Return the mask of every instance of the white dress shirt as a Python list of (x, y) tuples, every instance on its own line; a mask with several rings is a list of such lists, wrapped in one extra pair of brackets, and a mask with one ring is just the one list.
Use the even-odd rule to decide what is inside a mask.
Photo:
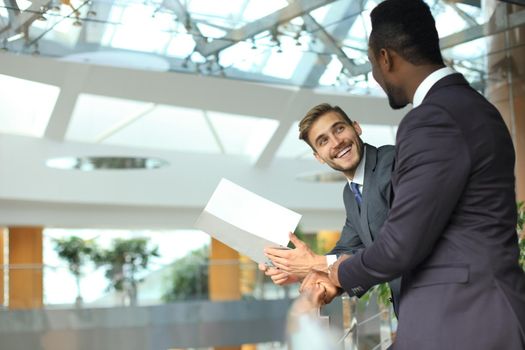
[[(357, 183), (359, 189), (361, 193), (363, 193), (364, 183), (364, 176), (366, 160), (366, 145), (363, 151), (363, 156), (355, 171), (353, 179), (347, 179), (349, 186), (351, 182)], [(337, 259), (337, 255), (333, 254), (329, 255), (326, 255), (327, 266), (328, 265), (329, 266), (334, 263)]]
[(434, 84), (435, 84), (440, 80), (445, 77), (449, 75), (458, 73), (449, 67), (445, 67), (435, 71), (425, 78), (417, 88), (413, 97), (413, 104), (412, 102), (413, 108), (418, 107), (423, 101), (425, 97)]

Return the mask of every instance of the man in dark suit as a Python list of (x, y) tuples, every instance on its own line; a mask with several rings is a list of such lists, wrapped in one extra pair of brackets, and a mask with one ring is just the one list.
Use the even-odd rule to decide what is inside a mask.
[(515, 158), (512, 140), (499, 112), (481, 95), (470, 87), (463, 76), (443, 66), (434, 20), (427, 5), (421, 0), (385, 0), (371, 12), (372, 28), (369, 44), (369, 55), (375, 78), (386, 92), (393, 109), (412, 103), (414, 108), (405, 116), (399, 126), (396, 142), (395, 166), (392, 177), (393, 201), (387, 220), (373, 244), (351, 256), (342, 257), (325, 273), (312, 273), (305, 278), (300, 290), (325, 289), (327, 303), (337, 292), (335, 287), (341, 287), (352, 295), (359, 295), (376, 284), (402, 275), (402, 282), (398, 329), (393, 349), (413, 350), (472, 349), (525, 349), (525, 274), (518, 264), (514, 168)]
[[(354, 253), (372, 243), (387, 216), (389, 206), (391, 173), (393, 165), (394, 146), (383, 146), (378, 148), (363, 143), (360, 137), (362, 131), (358, 123), (351, 120), (340, 107), (324, 103), (312, 108), (301, 121), (299, 125), (300, 138), (309, 144), (318, 160), (343, 173), (348, 180), (344, 188), (343, 197), (347, 216), (339, 241), (327, 256), (321, 256), (313, 253), (307, 245), (291, 233), (290, 239), (296, 248), (292, 250), (285, 250), (268, 248), (265, 253), (277, 268), (269, 268), (262, 263), (259, 267), (278, 285), (301, 281), (312, 268), (327, 271), (328, 266), (336, 261), (338, 256), (344, 253)], [(396, 311), (400, 285), (399, 279), (390, 283)]]

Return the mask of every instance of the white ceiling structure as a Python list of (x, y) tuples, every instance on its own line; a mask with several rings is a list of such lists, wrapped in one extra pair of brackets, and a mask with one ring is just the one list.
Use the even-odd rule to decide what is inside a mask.
[[(369, 30), (368, 13), (378, 1), (279, 0), (240, 0), (228, 2), (193, 0), (134, 1), (108, 0), (92, 1), (4, 0), (0, 10), (0, 40), (4, 48), (0, 56), (0, 225), (36, 225), (67, 227), (91, 227), (190, 228), (221, 178), (227, 178), (269, 199), (303, 214), (302, 226), (305, 230), (340, 229), (344, 219), (342, 200), (343, 182), (329, 183), (310, 182), (298, 179), (299, 175), (326, 172), (328, 168), (317, 163), (306, 145), (297, 139), (297, 122), (310, 107), (323, 102), (339, 105), (363, 125), (365, 141), (378, 145), (394, 143), (397, 125), (406, 111), (392, 111), (381, 91), (371, 79), (366, 58), (366, 37)], [(446, 59), (479, 87), (483, 89), (485, 45), (479, 38), (524, 23), (522, 12), (498, 27), (493, 25), (494, 18), (484, 19), (478, 1), (449, 2), (429, 1), (436, 15)], [(80, 171), (49, 168), (45, 163), (52, 158), (95, 156), (152, 157), (167, 161), (169, 165), (161, 169)]]

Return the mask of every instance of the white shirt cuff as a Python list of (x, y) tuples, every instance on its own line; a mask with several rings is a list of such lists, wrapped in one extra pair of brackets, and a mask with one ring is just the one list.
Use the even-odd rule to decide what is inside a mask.
[(337, 260), (337, 255), (326, 255), (327, 266), (329, 266), (336, 262)]

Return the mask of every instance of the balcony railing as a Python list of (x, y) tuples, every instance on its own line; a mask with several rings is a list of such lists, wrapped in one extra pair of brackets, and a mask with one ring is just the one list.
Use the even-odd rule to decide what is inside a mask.
[[(107, 281), (102, 277), (96, 285), (82, 280), (80, 291), (86, 297), (81, 305), (75, 301), (77, 285), (65, 266), (33, 265), (2, 265), (0, 297), (4, 310), (0, 315), (0, 336), (9, 348), (33, 348), (25, 346), (30, 343), (39, 344), (61, 334), (77, 339), (98, 340), (98, 349), (160, 349), (165, 345), (174, 348), (214, 346), (250, 343), (273, 342), (272, 349), (286, 349), (285, 326), (289, 307), (298, 294), (298, 286), (281, 287), (273, 285), (253, 263), (242, 264), (237, 261), (224, 261), (210, 265), (199, 265), (203, 272), (194, 279), (201, 285), (206, 275), (204, 271), (212, 266), (238, 266), (240, 273), (240, 286), (244, 284), (242, 296), (243, 300), (228, 302), (210, 302), (204, 292), (197, 293), (192, 300), (185, 299), (174, 303), (166, 303), (162, 297), (163, 290), (160, 281), (170, 274), (161, 267), (144, 277), (138, 288), (138, 307), (123, 307), (125, 301), (119, 293), (106, 291)], [(345, 295), (321, 310), (321, 314), (325, 316), (338, 349), (353, 350), (387, 349), (397, 324), (390, 308), (381, 308), (374, 302), (366, 303)], [(139, 337), (152, 337), (153, 334), (162, 335), (162, 340), (146, 344)], [(81, 349), (83, 342), (79, 340), (78, 347), (69, 344), (69, 350)], [(64, 290), (64, 298), (49, 293)], [(101, 296), (92, 300), (94, 291), (98, 291)], [(103, 273), (94, 269), (85, 274)], [(62, 348), (55, 344), (55, 350)], [(120, 337), (125, 333), (125, 340)]]

